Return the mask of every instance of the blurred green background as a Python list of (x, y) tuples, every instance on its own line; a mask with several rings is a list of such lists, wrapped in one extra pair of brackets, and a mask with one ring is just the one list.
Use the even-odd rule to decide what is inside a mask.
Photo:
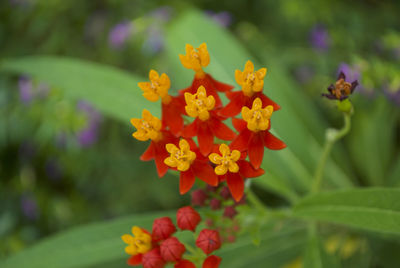
[[(267, 80), (281, 70), (280, 76), (297, 91), (313, 105), (326, 126), (338, 127), (343, 123), (331, 104), (319, 96), (335, 80), (340, 69), (352, 81), (358, 78), (360, 85), (353, 97), (356, 112), (352, 132), (344, 141), (337, 153), (337, 161), (352, 178), (353, 184), (361, 186), (400, 186), (400, 115), (400, 2), (367, 0), (287, 1), (240, 0), (213, 1), (203, 0), (191, 1), (101, 0), (95, 1), (63, 0), (2, 0), (0, 4), (0, 60), (31, 55), (61, 55), (111, 65), (145, 78), (151, 68), (178, 78), (174, 90), (186, 86), (189, 80), (179, 80), (180, 73), (171, 67), (168, 60), (168, 28), (192, 9), (196, 9), (221, 29), (232, 34), (245, 49), (259, 62), (268, 68)], [(189, 203), (190, 196), (178, 196), (178, 180), (171, 175), (159, 180), (152, 163), (141, 162), (138, 157), (147, 145), (131, 138), (133, 127), (112, 118), (96, 109), (88, 99), (73, 101), (65, 96), (62, 89), (29, 76), (1, 73), (0, 78), (0, 257), (8, 256), (21, 250), (43, 237), (79, 224), (114, 218), (133, 213), (173, 209)], [(269, 205), (277, 207), (287, 204), (284, 198), (268, 188), (257, 187), (256, 190)], [(317, 129), (312, 118), (304, 117), (302, 122), (310, 129)], [(312, 134), (321, 144), (324, 138), (322, 126)], [(308, 142), (299, 138), (296, 146), (307, 148)], [(299, 186), (295, 191), (301, 194), (306, 190)], [(279, 91), (279, 88), (268, 88), (266, 92)], [(299, 98), (296, 108), (301, 107), (303, 99)], [(185, 44), (181, 42), (179, 51), (183, 53)], [(213, 63), (213, 47), (208, 46)], [(302, 161), (308, 164), (306, 152)], [(64, 73), (65, 80), (69, 79), (68, 73)], [(126, 118), (139, 115), (126, 114)], [(175, 62), (179, 64), (177, 52)], [(190, 32), (180, 33), (189, 36)], [(308, 157), (317, 159), (318, 155)]]

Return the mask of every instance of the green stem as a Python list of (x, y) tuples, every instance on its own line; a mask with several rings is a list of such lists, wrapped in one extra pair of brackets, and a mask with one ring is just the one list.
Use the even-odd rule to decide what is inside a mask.
[(322, 181), (324, 169), (328, 159), (333, 147), (334, 143), (346, 135), (350, 131), (351, 125), (351, 115), (348, 113), (344, 113), (344, 124), (343, 128), (339, 130), (333, 129), (328, 129), (326, 135), (326, 140), (323, 149), (322, 155), (318, 164), (314, 177), (314, 181), (311, 189), (311, 193), (317, 193), (320, 189)]

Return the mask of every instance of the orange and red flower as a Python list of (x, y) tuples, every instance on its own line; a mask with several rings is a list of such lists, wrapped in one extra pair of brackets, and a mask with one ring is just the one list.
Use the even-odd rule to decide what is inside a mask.
[(286, 147), (286, 144), (269, 132), (271, 126), (270, 122), (270, 118), (274, 110), (272, 105), (263, 108), (261, 99), (257, 98), (254, 100), (251, 110), (247, 107), (242, 107), (242, 116), (244, 120), (236, 119), (233, 120), (234, 127), (239, 133), (235, 140), (231, 143), (230, 147), (239, 151), (248, 153), (251, 164), (257, 169), (259, 168), (262, 162), (264, 154), (264, 147), (273, 150), (279, 150)]

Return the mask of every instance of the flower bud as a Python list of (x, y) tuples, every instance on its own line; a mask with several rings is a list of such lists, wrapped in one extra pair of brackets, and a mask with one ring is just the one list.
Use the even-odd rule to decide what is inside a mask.
[(224, 211), (223, 216), (228, 218), (232, 219), (236, 216), (237, 212), (235, 208), (232, 206), (227, 206)]
[(160, 253), (160, 252), (159, 248), (156, 248), (143, 255), (142, 260), (142, 264), (144, 268), (162, 268), (165, 266), (165, 262)]
[(181, 243), (179, 241), (176, 237), (170, 237), (161, 243), (160, 249), (161, 251), (161, 255), (165, 261), (168, 261), (175, 262), (181, 259), (182, 256), (186, 250), (184, 245)]
[(215, 256), (216, 255), (211, 255), (206, 258), (203, 264), (202, 268), (218, 268), (221, 261), (222, 260), (221, 257)]
[(207, 195), (204, 190), (200, 189), (199, 189), (192, 191), (191, 195), (191, 199), (192, 205), (197, 206), (204, 206), (205, 202), (207, 198)]
[(176, 232), (176, 228), (172, 221), (169, 217), (162, 217), (155, 220), (154, 220), (153, 224), (152, 233), (153, 239), (157, 241), (166, 239)]
[(177, 224), (180, 229), (185, 230), (190, 230), (194, 232), (198, 224), (201, 220), (199, 213), (189, 206), (188, 206), (180, 208), (177, 212)]
[(215, 198), (210, 201), (210, 206), (212, 210), (217, 210), (221, 208), (221, 201)]
[(224, 186), (220, 192), (220, 196), (224, 199), (226, 200), (230, 198), (231, 196), (229, 189), (226, 185), (225, 188)]
[(207, 255), (220, 248), (221, 244), (219, 233), (218, 231), (207, 229), (203, 229), (200, 233), (196, 241), (196, 246), (203, 250), (203, 252)]

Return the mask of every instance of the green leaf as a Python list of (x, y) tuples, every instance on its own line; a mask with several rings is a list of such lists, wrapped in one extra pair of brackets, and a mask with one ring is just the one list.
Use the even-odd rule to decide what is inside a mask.
[(40, 81), (46, 82), (52, 86), (62, 89), (66, 96), (75, 100), (79, 99), (83, 99), (88, 101), (105, 114), (110, 116), (123, 122), (128, 123), (131, 117), (140, 117), (143, 108), (147, 109), (156, 116), (160, 116), (160, 110), (159, 103), (149, 102), (143, 98), (141, 90), (138, 88), (137, 83), (145, 80), (113, 67), (78, 59), (52, 56), (32, 56), (16, 59), (5, 59), (0, 62), (0, 70), (20, 74), (28, 75)]
[(322, 193), (307, 197), (300, 201), (293, 209), (293, 215), (300, 218), (340, 224), (362, 229), (384, 233), (400, 234), (400, 189), (378, 188), (370, 188), (366, 189), (345, 190)]
[[(305, 97), (297, 98), (300, 91), (284, 81), (290, 80), (277, 64), (269, 70), (265, 81), (265, 92), (274, 100), (281, 105), (283, 109), (273, 114), (272, 126), (283, 140), (287, 143), (288, 147), (281, 151), (267, 151), (263, 165), (266, 171), (267, 179), (269, 170), (278, 178), (286, 181), (300, 191), (305, 191), (309, 189), (313, 171), (322, 150), (321, 146), (302, 122), (308, 118), (301, 118), (296, 108), (311, 105), (310, 101), (300, 105), (298, 101), (295, 107), (291, 105), (296, 98), (301, 101)], [(252, 60), (258, 68), (266, 64), (260, 65), (230, 33), (217, 25), (197, 11), (187, 11), (184, 15), (176, 20), (168, 30), (166, 46), (166, 50), (169, 61), (171, 80), (175, 87), (187, 87), (193, 78), (193, 71), (184, 69), (180, 63), (178, 55), (183, 53), (186, 42), (196, 46), (206, 41), (211, 60), (205, 71), (213, 75), (217, 80), (237, 86), (234, 80), (234, 73), (236, 69), (242, 69), (247, 60)], [(344, 172), (333, 162), (329, 162), (327, 176), (337, 187), (351, 187), (352, 183)], [(301, 114), (308, 114), (310, 110), (308, 107), (306, 112)], [(314, 123), (316, 117), (312, 117)]]
[(36, 268), (50, 267), (54, 268), (85, 267), (92, 266), (117, 260), (126, 259), (126, 255), (124, 251), (124, 244), (120, 237), (125, 233), (130, 233), (131, 227), (135, 225), (151, 230), (152, 221), (157, 217), (168, 214), (169, 213), (161, 213), (130, 216), (115, 220), (81, 226), (55, 235), (42, 241), (11, 257), (0, 263), (0, 267), (5, 268), (25, 267)]

